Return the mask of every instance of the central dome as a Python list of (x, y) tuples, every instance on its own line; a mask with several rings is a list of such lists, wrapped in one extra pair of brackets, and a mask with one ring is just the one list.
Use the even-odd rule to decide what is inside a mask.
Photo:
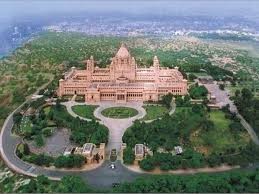
[(131, 57), (130, 56), (129, 51), (128, 50), (124, 44), (122, 44), (116, 55), (116, 57), (123, 58)]

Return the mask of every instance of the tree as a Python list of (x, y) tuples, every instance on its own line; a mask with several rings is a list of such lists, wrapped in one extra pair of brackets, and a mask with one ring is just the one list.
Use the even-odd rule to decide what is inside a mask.
[(19, 103), (21, 103), (25, 101), (26, 100), (25, 97), (24, 92), (22, 90), (18, 89), (17, 89), (13, 92), (12, 101), (14, 104)]
[(240, 90), (237, 89), (235, 92), (235, 96), (237, 97), (241, 94)]
[(201, 124), (202, 129), (204, 129), (206, 131), (213, 130), (215, 128), (214, 123), (210, 120), (205, 119)]
[(20, 112), (16, 112), (15, 114), (14, 112), (13, 118), (14, 124), (17, 125), (21, 122), (23, 116), (22, 115)]
[(82, 166), (85, 162), (85, 158), (84, 156), (75, 154), (76, 155), (72, 155), (66, 156), (62, 155), (56, 158), (55, 163), (54, 161), (54, 166), (58, 168), (67, 168), (78, 167), (78, 168)]
[(42, 131), (42, 134), (46, 137), (50, 137), (52, 135), (53, 131), (53, 129), (49, 127), (46, 128), (45, 127)]
[(144, 170), (150, 171), (154, 169), (155, 167), (155, 162), (153, 158), (154, 157), (152, 157), (148, 155), (147, 157), (139, 162), (140, 168)]
[(133, 150), (131, 149), (133, 148), (128, 147), (127, 148), (123, 150), (123, 162), (126, 164), (133, 164), (133, 163), (135, 159), (135, 155)]
[(189, 91), (190, 97), (194, 99), (203, 99), (207, 97), (208, 91), (206, 88), (207, 87), (201, 86), (196, 85), (192, 87), (191, 87)]
[(36, 180), (32, 179), (31, 179), (29, 183), (20, 187), (19, 190), (23, 193), (36, 193), (37, 191), (37, 185)]
[(56, 168), (61, 168), (65, 166), (66, 166), (67, 161), (67, 157), (63, 155), (60, 155), (62, 156), (58, 156), (55, 160), (54, 165)]
[(248, 89), (247, 88), (243, 88), (241, 92), (242, 94), (242, 98), (244, 99), (251, 100), (253, 96), (252, 92)]
[(35, 142), (38, 147), (42, 147), (44, 144), (44, 140), (41, 134), (37, 135), (35, 138)]
[(76, 176), (68, 175), (63, 177), (55, 190), (55, 192), (66, 193), (84, 193), (89, 192), (91, 191), (86, 184), (80, 177)]
[(194, 81), (194, 79), (197, 79), (197, 76), (191, 73), (188, 75), (188, 77), (190, 81)]
[(168, 108), (170, 108), (173, 96), (172, 93), (170, 93), (168, 94), (163, 96), (162, 99), (162, 103)]
[(220, 90), (224, 90), (225, 89), (225, 85), (224, 84), (220, 84), (219, 87)]
[(5, 119), (7, 117), (10, 110), (10, 108), (4, 106), (0, 106), (0, 119)]
[(212, 153), (212, 154), (208, 156), (207, 161), (210, 167), (212, 167), (219, 166), (221, 163), (221, 159), (219, 155)]

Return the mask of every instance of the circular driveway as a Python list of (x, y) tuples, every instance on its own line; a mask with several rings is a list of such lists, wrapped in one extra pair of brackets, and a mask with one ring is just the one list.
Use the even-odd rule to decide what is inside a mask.
[[(105, 125), (109, 130), (109, 140), (106, 146), (106, 153), (108, 156), (111, 149), (115, 149), (120, 152), (122, 141), (122, 137), (127, 128), (128, 128), (132, 125), (135, 120), (140, 119), (144, 117), (146, 113), (145, 109), (142, 107), (142, 103), (133, 103), (117, 104), (110, 102), (103, 102), (98, 105), (100, 105), (94, 112), (94, 116), (99, 119), (100, 119), (101, 124)], [(102, 115), (101, 112), (105, 109), (113, 107), (122, 107), (120, 106), (133, 108), (139, 111), (137, 115), (133, 117), (124, 119), (119, 119), (109, 118)]]
[[(112, 183), (119, 183), (124, 182), (131, 181), (142, 175), (131, 171), (124, 167), (119, 160), (115, 162), (116, 167), (115, 171), (109, 168), (110, 161), (105, 161), (99, 168), (89, 171), (65, 171), (37, 166), (27, 163), (18, 158), (15, 153), (16, 147), (18, 144), (22, 142), (22, 138), (13, 134), (12, 135), (13, 121), (13, 116), (14, 112), (10, 114), (6, 120), (1, 131), (0, 138), (0, 147), (1, 155), (3, 159), (9, 168), (18, 173), (26, 175), (35, 177), (39, 175), (43, 175), (47, 176), (51, 179), (58, 180), (66, 175), (76, 175), (80, 176), (85, 180), (92, 186), (101, 188), (105, 187), (107, 188), (112, 186)], [(144, 117), (145, 111), (141, 106), (141, 104), (129, 104), (124, 106), (134, 106), (139, 112), (139, 114), (129, 119), (111, 119), (103, 117), (100, 113), (102, 109), (107, 107), (116, 106), (116, 105), (107, 103), (109, 104), (100, 104), (100, 107), (95, 110), (94, 114), (102, 121), (99, 121), (109, 128), (110, 135), (109, 136), (109, 141), (106, 147), (106, 153), (110, 153), (110, 150), (114, 148), (120, 150), (122, 139), (123, 134), (128, 127), (132, 125), (134, 120)]]

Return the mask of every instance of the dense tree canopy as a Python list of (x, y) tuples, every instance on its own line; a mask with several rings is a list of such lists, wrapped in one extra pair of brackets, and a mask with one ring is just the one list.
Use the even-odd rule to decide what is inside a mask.
[(240, 92), (238, 89), (235, 93), (234, 102), (242, 116), (249, 122), (256, 132), (258, 135), (259, 133), (259, 100), (253, 96), (253, 94), (249, 89), (245, 88)]
[(50, 110), (48, 117), (53, 120), (58, 126), (70, 128), (72, 130), (71, 139), (73, 141), (82, 145), (87, 142), (90, 142), (95, 144), (106, 143), (108, 140), (108, 134), (109, 136), (108, 130), (105, 126), (101, 125), (97, 122), (93, 120), (93, 121), (90, 122), (82, 120), (77, 117), (78, 118), (75, 118), (69, 114), (64, 106), (60, 106), (58, 102), (57, 105)]
[(146, 176), (138, 179), (133, 182), (129, 183), (125, 183), (121, 185), (113, 191), (120, 192), (135, 193), (139, 192), (148, 193), (152, 193), (156, 192), (163, 193), (174, 192), (183, 193), (181, 192), (190, 193), (224, 193), (231, 192), (242, 193), (247, 192), (249, 193), (258, 192), (259, 188), (258, 182), (259, 180), (259, 174), (258, 170), (253, 172), (246, 172), (242, 171), (238, 172), (234, 172), (215, 174), (199, 174), (182, 176), (176, 175), (168, 175), (150, 176)]
[(207, 97), (208, 91), (204, 86), (198, 86), (197, 84), (195, 85), (189, 89), (189, 93), (191, 98), (196, 99), (203, 99)]

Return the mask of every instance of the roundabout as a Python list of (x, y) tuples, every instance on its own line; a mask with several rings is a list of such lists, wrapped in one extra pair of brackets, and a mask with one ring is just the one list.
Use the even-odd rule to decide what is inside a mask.
[[(4, 124), (0, 136), (0, 146), (1, 156), (9, 168), (18, 173), (33, 177), (40, 175), (44, 175), (53, 180), (59, 180), (66, 175), (76, 175), (81, 177), (91, 185), (95, 187), (109, 188), (115, 183), (129, 182), (134, 180), (138, 177), (145, 176), (154, 172), (147, 173), (138, 169), (131, 168), (130, 166), (125, 166), (122, 162), (121, 154), (122, 138), (123, 135), (128, 128), (133, 125), (134, 121), (145, 117), (146, 113), (142, 103), (132, 103), (119, 104), (108, 102), (103, 102), (96, 104), (97, 108), (92, 112), (98, 123), (105, 125), (109, 131), (109, 138), (105, 148), (105, 161), (96, 168), (94, 169), (73, 169), (67, 170), (52, 168), (47, 168), (35, 165), (25, 162), (16, 156), (15, 152), (17, 145), (23, 142), (22, 138), (12, 133), (12, 129), (14, 124), (13, 119), (13, 114), (21, 109), (19, 108), (9, 115)], [(111, 118), (104, 116), (103, 111), (120, 109), (121, 112), (121, 106), (125, 110), (130, 110), (132, 109), (138, 113), (129, 118)], [(200, 172), (220, 172), (232, 169), (200, 169), (195, 171), (188, 171), (170, 172), (173, 174), (192, 174)], [(75, 105), (89, 105), (70, 101), (62, 104), (66, 106), (67, 111), (74, 117), (79, 117), (72, 111), (71, 107)], [(117, 154), (118, 154), (116, 160), (112, 162), (116, 167), (115, 169), (111, 169), (111, 162), (109, 159), (112, 150), (116, 150)], [(90, 121), (90, 119), (84, 118), (79, 118)], [(165, 175), (169, 173), (161, 173)]]
[[(132, 181), (136, 178), (143, 175), (142, 174), (134, 172), (128, 169), (123, 165), (120, 157), (113, 163), (116, 165), (116, 169), (110, 169), (110, 162), (106, 156), (106, 160), (98, 168), (90, 170), (79, 170), (81, 171), (71, 169), (70, 171), (59, 169), (52, 169), (39, 166), (28, 163), (18, 158), (15, 152), (17, 145), (23, 142), (22, 137), (17, 136), (12, 133), (12, 129), (14, 124), (13, 119), (13, 114), (17, 111), (19, 111), (22, 105), (8, 116), (5, 122), (1, 131), (0, 138), (0, 146), (1, 156), (9, 168), (17, 173), (33, 177), (37, 177), (39, 175), (44, 175), (53, 180), (60, 180), (63, 176), (68, 175), (76, 175), (81, 177), (85, 180), (91, 185), (95, 187), (101, 187), (106, 188), (111, 187), (113, 183)], [(98, 108), (95, 109), (94, 114), (96, 118), (100, 119), (100, 123), (108, 127), (109, 131), (109, 140), (107, 144), (105, 149), (106, 155), (109, 155), (112, 149), (116, 149), (118, 152), (118, 156), (121, 147), (122, 141), (122, 136), (128, 127), (132, 125), (134, 120), (145, 117), (145, 111), (142, 107), (141, 108), (142, 104), (127, 104), (122, 106), (130, 107), (134, 107), (139, 113), (135, 116), (130, 118), (124, 119), (116, 119), (108, 118), (104, 117), (101, 113), (104, 109), (111, 107), (117, 106), (116, 104), (104, 103), (100, 103)], [(68, 111), (72, 116), (77, 117), (77, 115), (73, 113), (71, 107), (76, 104), (85, 104), (81, 103), (67, 102), (69, 103), (64, 103), (66, 106)], [(91, 120), (85, 118), (83, 120)]]
[(136, 109), (128, 107), (118, 106), (120, 107), (112, 107), (104, 109), (101, 113), (103, 116), (110, 118), (121, 119), (133, 117), (137, 115), (138, 113), (138, 111)]

